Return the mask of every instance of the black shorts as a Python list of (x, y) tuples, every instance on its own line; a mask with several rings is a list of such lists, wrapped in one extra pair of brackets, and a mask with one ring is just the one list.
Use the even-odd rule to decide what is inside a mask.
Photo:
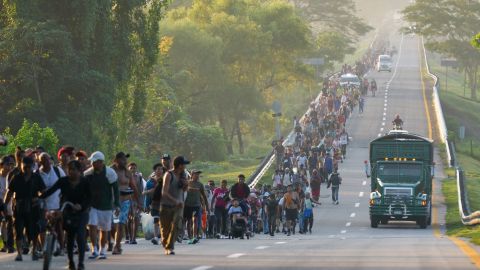
[(201, 208), (197, 206), (198, 207), (185, 206), (183, 215), (184, 219), (190, 219), (194, 217), (194, 212), (198, 218), (199, 214), (200, 215)]
[(296, 209), (286, 209), (286, 220), (289, 221), (295, 221), (298, 217), (298, 210)]

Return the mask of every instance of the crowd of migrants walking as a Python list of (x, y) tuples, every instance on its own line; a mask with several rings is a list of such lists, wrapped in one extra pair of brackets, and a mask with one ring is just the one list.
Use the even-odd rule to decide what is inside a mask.
[[(103, 152), (97, 151), (89, 154), (72, 146), (63, 146), (54, 157), (40, 146), (33, 149), (17, 148), (15, 153), (2, 157), (0, 161), (0, 205), (2, 252), (17, 253), (14, 261), (23, 261), (23, 255), (30, 254), (33, 261), (43, 258), (47, 225), (53, 221), (58, 243), (55, 249), (55, 256), (68, 256), (68, 269), (84, 269), (84, 253), (90, 253), (88, 259), (107, 259), (107, 253), (120, 256), (123, 252), (122, 244), (136, 245), (138, 235), (141, 231), (150, 244), (163, 246), (165, 255), (175, 255), (175, 243), (197, 244), (201, 239), (248, 238), (260, 233), (272, 236), (279, 234), (312, 233), (313, 221), (313, 207), (320, 205), (320, 191), (322, 184), (331, 190), (332, 203), (337, 206), (340, 202), (339, 191), (342, 180), (339, 173), (339, 165), (347, 156), (347, 146), (350, 139), (345, 125), (358, 105), (359, 114), (363, 112), (364, 101), (361, 88), (348, 86), (340, 87), (338, 76), (325, 80), (321, 93), (317, 99), (311, 103), (308, 111), (303, 117), (294, 119), (294, 136), (285, 141), (281, 140), (273, 143), (276, 159), (276, 168), (271, 184), (250, 188), (244, 175), (240, 174), (236, 182), (229, 187), (227, 179), (217, 183), (209, 181), (204, 185), (201, 180), (202, 170), (186, 170), (190, 162), (183, 156), (172, 157), (165, 153), (149, 174), (140, 174), (137, 164), (129, 161), (130, 155), (123, 152), (116, 153), (110, 165)], [(358, 70), (362, 65), (358, 64), (356, 69), (344, 65), (345, 72), (352, 72), (362, 76), (366, 69)], [(78, 254), (77, 264), (74, 259), (74, 254)]]

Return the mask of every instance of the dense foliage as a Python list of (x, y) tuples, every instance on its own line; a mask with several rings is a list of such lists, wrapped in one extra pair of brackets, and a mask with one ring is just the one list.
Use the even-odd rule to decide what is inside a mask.
[[(171, 1), (153, 0), (70, 0), (13, 0), (0, 2), (0, 116), (0, 131), (8, 127), (12, 133), (17, 132), (25, 119), (54, 128), (62, 144), (71, 144), (90, 151), (100, 149), (108, 154), (121, 149), (146, 159), (157, 157), (160, 152), (184, 153), (198, 160), (220, 160), (235, 152), (243, 153), (246, 146), (245, 136), (256, 138), (273, 133), (273, 119), (269, 112), (273, 101), (290, 102), (291, 93), (309, 88), (310, 93), (318, 91), (314, 68), (303, 64), (301, 60), (310, 57), (323, 58), (327, 61), (323, 69), (330, 68), (354, 50), (351, 42), (371, 29), (355, 15), (355, 7), (352, 0), (342, 0), (341, 4), (331, 0), (309, 1), (307, 6), (284, 0), (200, 0), (175, 2), (170, 11), (164, 11)], [(311, 31), (313, 24), (325, 26), (318, 31)], [(292, 115), (287, 115), (281, 120), (285, 124)], [(329, 9), (320, 9), (319, 2), (323, 3)]]

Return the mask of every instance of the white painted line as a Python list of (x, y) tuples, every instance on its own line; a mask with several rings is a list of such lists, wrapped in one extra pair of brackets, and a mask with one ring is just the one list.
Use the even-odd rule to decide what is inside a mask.
[(383, 117), (382, 121), (386, 121), (386, 117)]
[(383, 126), (380, 130), (383, 132), (384, 130)]
[(354, 218), (356, 215), (356, 213), (353, 213), (349, 216), (352, 218)]
[(345, 234), (347, 231), (346, 230), (342, 230), (341, 233), (341, 234)]
[(238, 258), (242, 256), (243, 256), (247, 255), (243, 253), (236, 253), (232, 254), (226, 257), (229, 258)]
[(384, 111), (388, 110), (387, 109), (385, 105)]
[(197, 267), (192, 269), (193, 270), (207, 270), (213, 268), (213, 266), (201, 266)]
[(268, 248), (271, 246), (259, 246), (254, 249), (258, 250), (263, 250)]
[(364, 192), (360, 192), (359, 195), (359, 197), (363, 197), (364, 196)]
[(363, 181), (362, 184), (364, 187), (366, 185), (367, 181)]
[(379, 132), (378, 137), (381, 137), (383, 135), (380, 133)]
[(385, 122), (382, 122), (382, 126), (385, 126)]
[(334, 238), (336, 236), (334, 235), (329, 235), (328, 238)]
[(360, 203), (355, 203), (355, 207), (358, 208), (360, 205)]
[(276, 245), (286, 244), (288, 242), (275, 242)]
[(386, 112), (384, 112), (383, 115), (386, 116)]
[(347, 222), (349, 223), (346, 223), (346, 227), (350, 227), (351, 226), (351, 222)]

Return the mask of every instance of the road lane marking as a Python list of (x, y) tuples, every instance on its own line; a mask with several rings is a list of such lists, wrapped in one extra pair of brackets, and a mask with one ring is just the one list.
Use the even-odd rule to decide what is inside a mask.
[(196, 267), (191, 270), (207, 270), (213, 268), (213, 266), (198, 266), (200, 267)]
[(478, 268), (480, 268), (480, 256), (477, 251), (470, 246), (470, 245), (463, 241), (455, 237), (449, 237), (450, 240), (456, 245), (457, 245), (464, 254), (469, 257), (473, 264)]
[(386, 117), (383, 117), (382, 121), (386, 121)]
[(346, 227), (350, 227), (351, 226), (351, 222), (347, 222), (349, 223), (346, 223)]
[(359, 197), (363, 197), (364, 196), (364, 192), (360, 192), (359, 195)]
[(385, 122), (382, 122), (382, 126), (385, 126)]
[(336, 236), (334, 235), (329, 235), (328, 238), (334, 238)]
[(243, 253), (236, 253), (232, 254), (226, 257), (229, 258), (234, 258), (232, 259), (237, 258), (247, 255)]
[(288, 242), (275, 242), (276, 245), (286, 244)]
[(355, 207), (358, 208), (360, 205), (360, 203), (355, 203)]
[(347, 231), (346, 230), (342, 230), (341, 233), (342, 234), (346, 234)]
[(381, 137), (383, 135), (380, 133), (379, 132), (378, 137)]
[(384, 130), (383, 126), (380, 130), (382, 133)]
[(351, 213), (350, 218), (354, 218), (356, 215), (356, 213)]
[(364, 187), (366, 185), (367, 181), (363, 181), (362, 184)]
[(271, 246), (259, 246), (254, 249), (258, 250), (263, 250), (268, 248)]

